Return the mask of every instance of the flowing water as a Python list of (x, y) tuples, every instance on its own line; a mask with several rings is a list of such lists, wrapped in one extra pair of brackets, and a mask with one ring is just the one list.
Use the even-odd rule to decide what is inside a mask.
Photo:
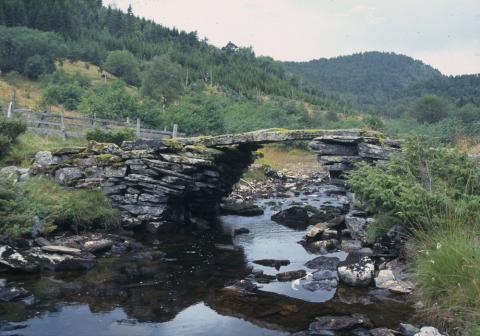
[[(256, 295), (234, 295), (222, 288), (248, 275), (252, 260), (260, 259), (288, 259), (291, 263), (278, 271), (273, 267), (253, 266), (271, 275), (290, 270), (306, 269), (304, 263), (318, 256), (308, 253), (298, 242), (307, 230), (297, 231), (271, 221), (270, 216), (281, 209), (291, 206), (292, 202), (318, 206), (326, 202), (335, 203), (337, 199), (320, 191), (316, 194), (284, 199), (267, 199), (256, 202), (265, 209), (265, 215), (254, 217), (225, 216), (220, 219), (221, 230), (216, 233), (205, 233), (169, 236), (157, 244), (166, 255), (161, 258), (153, 257), (137, 253), (114, 258), (102, 258), (95, 268), (85, 273), (56, 273), (36, 275), (1, 275), (32, 292), (33, 296), (22, 301), (0, 304), (0, 335), (48, 336), (197, 335), (285, 335), (308, 328), (308, 324), (318, 315), (362, 313), (367, 315), (376, 326), (397, 327), (399, 322), (407, 321), (412, 314), (411, 306), (401, 297), (373, 289), (354, 289), (339, 285), (336, 289), (311, 292), (302, 286), (309, 278), (290, 282), (274, 282), (263, 284)], [(242, 250), (230, 251), (216, 249), (214, 243), (240, 245)], [(230, 233), (237, 228), (248, 228), (251, 232), (233, 237)], [(329, 255), (344, 259), (347, 253), (337, 252)]]

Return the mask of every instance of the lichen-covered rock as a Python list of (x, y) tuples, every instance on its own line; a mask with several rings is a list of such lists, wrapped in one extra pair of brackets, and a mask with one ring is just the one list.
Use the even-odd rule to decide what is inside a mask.
[(37, 152), (34, 158), (33, 166), (38, 167), (45, 168), (49, 166), (50, 165), (57, 163), (57, 161), (54, 157), (50, 151), (39, 151), (41, 152)]
[(414, 335), (416, 336), (443, 336), (436, 328), (432, 327), (422, 327), (419, 332)]
[(372, 259), (367, 256), (362, 257), (350, 254), (345, 261), (339, 263), (337, 270), (340, 280), (348, 285), (356, 287), (364, 287), (369, 286), (372, 282), (374, 274), (374, 263)]

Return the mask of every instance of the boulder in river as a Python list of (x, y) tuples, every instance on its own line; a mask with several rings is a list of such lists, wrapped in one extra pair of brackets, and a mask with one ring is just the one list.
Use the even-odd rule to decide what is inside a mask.
[(325, 240), (317, 241), (310, 243), (306, 244), (302, 244), (306, 250), (310, 253), (317, 254), (326, 254), (336, 249), (339, 243), (338, 240), (334, 239), (328, 239), (330, 240)]
[(276, 276), (278, 281), (282, 281), (282, 282), (295, 280), (306, 276), (306, 271), (304, 270), (298, 270), (294, 271), (290, 271), (281, 273), (278, 273)]
[(432, 327), (422, 327), (419, 332), (414, 335), (415, 336), (443, 336), (436, 328)]
[(267, 259), (261, 259), (257, 260), (254, 260), (253, 263), (258, 264), (264, 266), (273, 267), (277, 269), (277, 270), (280, 269), (281, 266), (286, 266), (290, 264), (290, 262), (289, 260), (285, 260)]
[(320, 222), (322, 223), (315, 224), (307, 233), (305, 237), (305, 240), (308, 241), (313, 241), (321, 239), (323, 232), (328, 229), (328, 224), (326, 223)]
[(234, 234), (235, 236), (243, 234), (247, 234), (251, 231), (249, 229), (245, 228), (239, 228), (234, 230)]
[(375, 280), (375, 284), (377, 288), (386, 289), (394, 293), (403, 294), (408, 294), (412, 292), (414, 287), (413, 283), (407, 281), (397, 280), (392, 270), (385, 269), (387, 270), (380, 270)]
[(419, 332), (420, 332), (420, 329), (410, 324), (406, 323), (400, 323), (399, 332), (404, 336), (413, 336)]
[(397, 332), (387, 328), (377, 328), (369, 330), (370, 335), (373, 336), (396, 336), (397, 334)]
[(236, 215), (249, 217), (252, 216), (258, 216), (263, 214), (264, 210), (259, 206), (252, 203), (246, 202), (234, 203), (236, 202), (229, 202), (221, 205), (220, 209), (222, 214)]
[(338, 266), (337, 270), (339, 277), (342, 281), (348, 285), (356, 287), (365, 287), (370, 285), (373, 279), (374, 269), (374, 262), (370, 257), (366, 256), (362, 256), (354, 255), (350, 254), (345, 261), (340, 262)]
[(359, 327), (365, 327), (369, 328), (372, 327), (372, 323), (365, 315), (361, 314), (353, 314), (350, 316), (335, 316), (329, 315), (317, 317), (315, 321), (310, 324), (309, 329), (310, 333), (314, 335), (320, 334), (321, 336), (323, 330), (332, 330), (337, 331), (344, 330), (348, 330)]
[(336, 257), (320, 256), (319, 256), (305, 263), (305, 266), (309, 268), (310, 269), (325, 270), (332, 271), (336, 271), (338, 263), (339, 263), (340, 259)]
[(308, 211), (304, 207), (298, 206), (294, 206), (289, 208), (288, 208), (277, 213), (272, 216), (271, 219), (276, 222), (287, 226), (295, 229), (299, 229), (304, 230), (309, 224), (309, 220)]

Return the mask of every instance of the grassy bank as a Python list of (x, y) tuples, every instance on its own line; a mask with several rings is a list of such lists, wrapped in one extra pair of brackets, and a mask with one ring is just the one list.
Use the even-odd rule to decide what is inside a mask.
[(39, 151), (54, 151), (65, 147), (80, 146), (86, 145), (87, 141), (85, 139), (73, 138), (64, 139), (58, 136), (53, 136), (41, 135), (33, 133), (24, 133), (18, 137), (14, 143), (13, 142), (8, 152), (0, 161), (0, 166), (9, 165), (15, 165), (25, 167), (30, 166), (35, 155)]
[(0, 228), (0, 235), (20, 236), (29, 235), (34, 231), (45, 234), (51, 233), (57, 229), (78, 231), (97, 228), (104, 229), (114, 227), (118, 220), (118, 211), (112, 208), (110, 200), (100, 191), (82, 190), (66, 190), (50, 179), (39, 177), (35, 177), (23, 182), (16, 183), (0, 176), (0, 216), (2, 224)]
[(350, 185), (367, 210), (375, 214), (377, 219), (376, 224), (370, 227), (369, 237), (373, 241), (394, 224), (401, 224), (406, 228), (409, 235), (410, 268), (417, 282), (417, 294), (426, 307), (420, 313), (429, 323), (433, 323), (443, 330), (449, 331), (451, 335), (477, 335), (480, 327), (480, 171), (478, 163), (459, 150), (450, 148), (431, 148), (416, 137), (407, 142), (403, 155), (393, 159), (386, 164), (374, 167), (362, 165), (348, 176)]

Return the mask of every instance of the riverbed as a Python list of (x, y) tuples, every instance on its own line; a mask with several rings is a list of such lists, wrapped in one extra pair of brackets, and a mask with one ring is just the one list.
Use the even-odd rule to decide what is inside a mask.
[[(81, 273), (47, 273), (31, 275), (2, 275), (2, 277), (30, 291), (33, 295), (21, 301), (0, 304), (0, 335), (46, 336), (67, 335), (83, 336), (162, 335), (285, 335), (306, 329), (315, 316), (360, 313), (367, 315), (377, 327), (396, 328), (400, 322), (408, 321), (413, 313), (412, 307), (403, 297), (373, 288), (357, 289), (340, 285), (335, 289), (310, 291), (302, 286), (309, 281), (310, 271), (303, 264), (318, 256), (307, 251), (298, 243), (308, 230), (295, 230), (269, 220), (272, 214), (293, 204), (319, 206), (326, 203), (333, 204), (338, 201), (338, 195), (325, 192), (333, 186), (324, 186), (312, 194), (285, 198), (268, 198), (255, 201), (265, 210), (263, 215), (254, 217), (220, 216), (217, 230), (184, 235), (176, 234), (158, 240), (151, 238), (144, 241), (153, 251), (151, 256), (128, 254), (121, 257), (103, 257), (94, 269)], [(284, 282), (258, 283), (259, 288), (255, 295), (239, 296), (230, 294), (224, 288), (249, 275), (252, 267), (273, 276), (280, 272), (303, 269), (308, 271), (307, 278)], [(251, 263), (258, 259), (287, 259), (291, 263), (278, 269)], [(339, 250), (326, 255), (344, 259), (348, 254)], [(233, 237), (232, 231), (244, 227), (250, 231)], [(215, 248), (216, 244), (242, 247), (229, 250)]]

